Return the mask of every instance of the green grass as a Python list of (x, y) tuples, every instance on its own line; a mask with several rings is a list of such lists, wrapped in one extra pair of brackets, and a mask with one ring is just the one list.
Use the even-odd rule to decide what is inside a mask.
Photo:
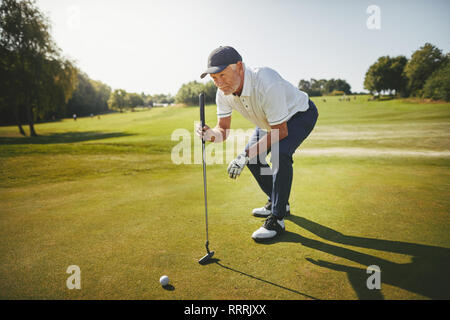
[[(266, 244), (256, 244), (251, 238), (251, 233), (260, 226), (263, 220), (250, 216), (251, 209), (264, 204), (266, 199), (247, 170), (235, 181), (228, 178), (226, 172), (227, 163), (207, 165), (210, 247), (216, 252), (214, 263), (201, 267), (196, 261), (205, 254), (204, 206), (201, 164), (176, 165), (171, 160), (171, 150), (179, 142), (170, 140), (173, 131), (183, 127), (192, 133), (199, 108), (157, 108), (147, 111), (105, 115), (100, 119), (82, 118), (35, 125), (38, 138), (20, 137), (17, 127), (0, 127), (0, 299), (381, 299), (417, 299), (450, 298), (448, 272), (450, 265), (449, 203), (450, 159), (445, 152), (450, 151), (450, 104), (422, 104), (399, 100), (376, 102), (359, 95), (356, 100), (341, 103), (337, 97), (314, 98), (320, 114), (316, 128), (294, 159), (294, 180), (290, 199), (293, 216), (286, 221), (286, 233), (277, 240)], [(366, 287), (368, 265), (378, 265), (381, 269), (382, 290), (369, 291)], [(77, 264), (81, 270), (81, 290), (68, 290), (66, 268)], [(249, 122), (234, 112), (231, 128), (253, 128)], [(173, 290), (164, 290), (157, 281), (164, 273), (170, 277)], [(207, 106), (207, 123), (215, 126), (215, 106)], [(441, 152), (436, 156), (400, 153), (404, 151)], [(363, 150), (398, 152), (370, 154)], [(326, 153), (329, 148), (339, 148), (338, 154)], [(362, 153), (345, 153), (351, 148), (358, 148)], [(323, 154), (309, 154), (309, 150), (323, 150)]]

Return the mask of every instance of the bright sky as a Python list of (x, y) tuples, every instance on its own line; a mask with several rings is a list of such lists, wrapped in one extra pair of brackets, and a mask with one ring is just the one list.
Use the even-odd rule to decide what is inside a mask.
[[(152, 94), (161, 93), (175, 95), (182, 84), (195, 80), (205, 83), (210, 77), (200, 80), (199, 76), (206, 67), (207, 57), (212, 50), (221, 45), (231, 45), (241, 53), (244, 63), (250, 66), (267, 66), (276, 70), (287, 80), (297, 86), (300, 79), (342, 78), (351, 85), (352, 91), (363, 91), (364, 75), (370, 65), (383, 55), (404, 55), (409, 58), (414, 51), (427, 42), (434, 44), (446, 53), (450, 51), (450, 0), (338, 0), (303, 1), (299, 0), (222, 0), (37, 0), (38, 7), (50, 18), (53, 38), (66, 56), (76, 61), (77, 65), (93, 79), (102, 81), (115, 89), (121, 88), (131, 92)], [(366, 11), (371, 4), (379, 7), (379, 15), (374, 11)]]

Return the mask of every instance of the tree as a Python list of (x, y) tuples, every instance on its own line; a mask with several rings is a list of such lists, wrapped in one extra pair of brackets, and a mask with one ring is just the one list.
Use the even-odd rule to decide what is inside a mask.
[(311, 85), (310, 81), (302, 79), (299, 81), (298, 88), (298, 89), (302, 91), (307, 92), (311, 90)]
[(178, 103), (185, 103), (189, 105), (197, 105), (199, 100), (199, 95), (200, 93), (205, 91), (205, 88), (203, 84), (197, 81), (192, 81), (190, 82), (182, 85), (175, 97), (175, 101)]
[(3, 0), (0, 4), (0, 56), (2, 68), (6, 70), (7, 75), (15, 77), (9, 80), (2, 80), (6, 87), (12, 89), (5, 93), (1, 101), (7, 101), (7, 108), (11, 108), (19, 125), (19, 131), (24, 134), (23, 130), (20, 125), (20, 115), (26, 113), (31, 136), (37, 136), (34, 127), (34, 122), (38, 114), (43, 114), (56, 107), (58, 101), (66, 100), (73, 90), (75, 76), (75, 72), (71, 62), (61, 58), (59, 49), (50, 36), (48, 19), (42, 14), (36, 6), (34, 1), (28, 0)]
[(341, 79), (336, 79), (336, 89), (334, 90), (339, 90), (344, 92), (346, 94), (350, 95), (351, 93), (351, 88), (350, 84), (348, 84), (345, 80)]
[(121, 89), (116, 89), (111, 95), (109, 101), (108, 99), (108, 104), (111, 109), (119, 109), (120, 112), (122, 112), (126, 105), (126, 99), (127, 93), (125, 90)]
[(111, 87), (107, 85), (100, 81), (90, 79), (90, 83), (91, 83), (95, 91), (95, 96), (96, 96), (94, 108), (91, 113), (97, 113), (95, 114), (106, 112), (108, 111), (108, 106), (107, 102), (111, 94)]
[(442, 64), (440, 68), (435, 71), (427, 80), (423, 88), (423, 97), (432, 99), (437, 100), (441, 100), (450, 101), (450, 60), (447, 54), (445, 63)]
[(346, 94), (351, 94), (351, 87), (345, 80), (341, 79), (335, 79), (333, 78), (329, 80), (324, 84), (324, 89), (325, 93), (329, 94), (333, 92), (334, 91), (342, 91)]
[(422, 96), (422, 90), (425, 83), (429, 76), (441, 66), (445, 59), (445, 57), (440, 49), (430, 43), (426, 43), (425, 45), (421, 47), (413, 53), (411, 58), (407, 64), (405, 68), (405, 73), (408, 79), (408, 88), (412, 96)]
[(56, 116), (62, 116), (64, 113), (64, 107), (72, 95), (76, 87), (78, 71), (69, 60), (47, 60), (45, 59), (39, 64), (40, 68), (39, 70), (40, 78), (37, 83), (39, 87), (36, 98), (37, 102), (36, 114), (35, 115), (37, 119), (44, 120), (48, 120)]
[(143, 101), (143, 106), (150, 107), (154, 106), (153, 105), (153, 99), (151, 95), (146, 95), (143, 91), (141, 94), (141, 97)]
[[(322, 94), (320, 87), (320, 85), (318, 85), (318, 81), (314, 80), (316, 79), (311, 79), (311, 82), (307, 80), (301, 79), (299, 82), (298, 86), (299, 90), (300, 90), (306, 93), (310, 96), (321, 96)], [(314, 89), (313, 87), (314, 84)]]
[(77, 76), (77, 85), (72, 97), (67, 104), (65, 115), (70, 117), (72, 114), (76, 114), (79, 116), (88, 115), (90, 110), (90, 106), (94, 105), (95, 101), (95, 90), (90, 81), (89, 77), (84, 73), (80, 71)]
[(169, 94), (156, 94), (152, 96), (153, 103), (157, 103), (168, 104), (173, 103), (175, 100), (175, 98)]
[(387, 86), (389, 90), (394, 90), (396, 94), (400, 94), (402, 96), (407, 96), (406, 87), (407, 89), (407, 78), (404, 71), (406, 65), (408, 61), (405, 56), (398, 56), (390, 59), (389, 63), (390, 63), (388, 71), (387, 82)]
[(182, 86), (177, 93), (174, 100), (178, 103), (184, 103), (190, 105), (197, 105), (200, 93), (205, 93), (205, 103), (214, 103), (215, 101), (217, 89), (213, 81), (209, 81), (205, 84), (195, 81), (190, 82), (182, 85)]
[(125, 106), (130, 107), (134, 112), (134, 108), (138, 106), (142, 106), (144, 105), (144, 101), (140, 95), (136, 93), (127, 93), (127, 105)]
[(2, 89), (2, 93), (0, 96), (0, 110), (2, 113), (2, 121), (12, 114), (14, 120), (19, 129), (20, 134), (26, 135), (23, 129), (21, 120), (23, 117), (23, 108), (21, 108), (23, 104), (23, 97), (20, 93), (20, 86), (18, 68), (18, 53), (9, 51), (4, 46), (0, 46), (0, 86)]
[(325, 79), (321, 79), (319, 80), (313, 79), (311, 79), (311, 91), (312, 91), (310, 95), (313, 96), (315, 95), (320, 96), (327, 92), (325, 90), (326, 83), (329, 82)]
[(217, 88), (212, 80), (211, 80), (204, 84), (204, 88), (203, 92), (205, 93), (205, 103), (215, 103)]
[(75, 114), (82, 116), (101, 113), (108, 110), (108, 100), (111, 94), (111, 88), (102, 82), (90, 79), (88, 75), (80, 71), (79, 71), (77, 79), (77, 86), (73, 94), (72, 98), (68, 101), (65, 113), (67, 117)]
[(384, 91), (389, 91), (389, 93), (396, 92), (394, 93), (404, 92), (406, 85), (406, 78), (404, 73), (404, 69), (407, 62), (406, 57), (400, 56), (392, 58), (388, 56), (382, 56), (375, 63), (371, 65), (366, 73), (364, 83), (364, 87), (372, 93), (376, 93), (380, 94)]

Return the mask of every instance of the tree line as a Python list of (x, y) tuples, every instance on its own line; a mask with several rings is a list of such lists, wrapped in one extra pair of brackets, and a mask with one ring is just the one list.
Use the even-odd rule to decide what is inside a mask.
[(37, 136), (34, 126), (35, 121), (47, 121), (71, 116), (75, 114), (82, 116), (107, 112), (114, 110), (122, 111), (127, 108), (133, 109), (137, 106), (152, 106), (157, 103), (173, 103), (176, 99), (169, 94), (150, 95), (143, 93), (131, 93), (121, 89), (112, 91), (110, 87), (100, 81), (92, 80), (76, 66), (74, 62), (64, 56), (50, 35), (50, 23), (48, 19), (38, 8), (34, 0), (0, 0), (0, 86), (1, 90), (0, 99), (0, 124), (16, 124), (21, 134), (26, 135), (22, 125), (25, 123), (29, 125), (30, 136)]
[(109, 110), (122, 112), (125, 110), (129, 110), (133, 111), (137, 107), (152, 107), (156, 105), (166, 105), (174, 103), (175, 99), (172, 95), (168, 94), (158, 94), (152, 95), (143, 93), (130, 93), (123, 89), (116, 89), (110, 93), (109, 97), (106, 102)]
[(335, 79), (333, 78), (329, 80), (323, 79), (318, 80), (314, 79), (310, 79), (310, 81), (302, 79), (299, 81), (298, 88), (306, 93), (310, 96), (335, 95), (351, 94), (351, 87), (345, 80), (341, 79)]
[(430, 43), (426, 43), (412, 54), (411, 59), (408, 60), (405, 56), (400, 55), (395, 57), (385, 56), (380, 57), (375, 63), (370, 66), (365, 75), (364, 86), (373, 95), (379, 96), (383, 93), (400, 97), (408, 97), (429, 98), (435, 100), (441, 100), (450, 101), (450, 71), (449, 54), (443, 54), (441, 50)]

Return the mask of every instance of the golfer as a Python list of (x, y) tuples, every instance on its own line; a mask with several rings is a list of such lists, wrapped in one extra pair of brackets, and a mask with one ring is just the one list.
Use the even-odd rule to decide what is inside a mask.
[[(227, 170), (230, 177), (234, 179), (239, 176), (245, 166), (249, 168), (261, 189), (268, 196), (268, 202), (264, 207), (253, 210), (253, 215), (267, 217), (263, 225), (251, 235), (255, 241), (271, 239), (281, 234), (285, 229), (284, 218), (290, 213), (289, 199), (293, 176), (293, 153), (308, 136), (315, 126), (318, 116), (317, 108), (305, 92), (301, 91), (283, 78), (274, 70), (267, 67), (252, 68), (243, 64), (241, 55), (233, 48), (229, 46), (221, 46), (211, 52), (208, 58), (207, 68), (201, 76), (203, 79), (208, 73), (218, 88), (216, 97), (218, 123), (213, 129), (206, 125), (197, 127), (196, 134), (203, 140), (217, 143), (222, 142), (227, 138), (231, 122), (232, 110), (236, 110), (244, 117), (256, 125), (254, 132), (243, 152), (236, 157), (229, 165)], [(265, 157), (270, 151), (272, 168), (265, 162)]]

